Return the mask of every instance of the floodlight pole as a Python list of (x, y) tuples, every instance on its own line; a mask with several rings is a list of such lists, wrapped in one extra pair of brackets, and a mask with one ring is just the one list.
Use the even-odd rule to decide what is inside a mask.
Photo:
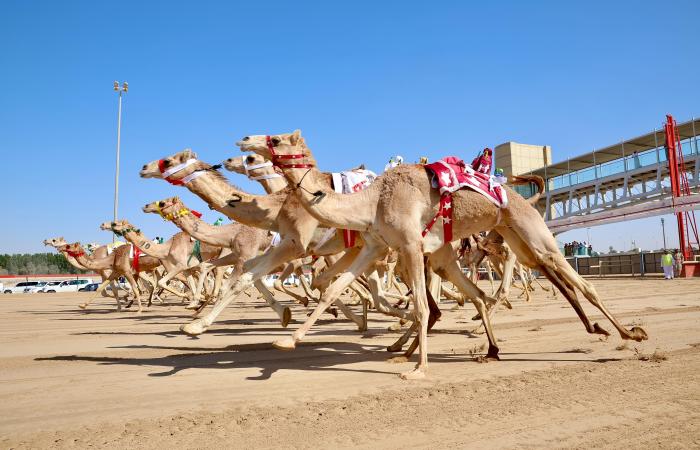
[[(122, 103), (122, 94), (128, 92), (128, 82), (123, 82), (121, 88), (116, 80), (113, 85), (114, 91), (119, 92), (118, 105), (118, 113), (117, 136), (115, 171), (114, 207), (114, 221), (117, 221), (118, 217), (118, 208), (119, 186), (120, 153), (120, 137), (121, 125)], [(113, 243), (116, 239), (116, 235), (113, 233)]]
[(665, 251), (667, 247), (666, 244), (665, 225), (665, 223), (664, 218), (661, 218), (661, 222), (663, 239), (663, 247)]

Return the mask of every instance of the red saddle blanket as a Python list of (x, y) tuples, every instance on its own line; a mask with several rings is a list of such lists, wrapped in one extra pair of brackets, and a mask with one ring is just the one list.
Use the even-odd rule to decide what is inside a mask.
[(426, 226), (422, 233), (423, 237), (428, 233), (439, 217), (443, 217), (443, 225), (444, 241), (449, 243), (452, 239), (452, 193), (463, 188), (468, 188), (480, 193), (497, 206), (501, 208), (506, 206), (508, 202), (506, 192), (498, 182), (492, 176), (475, 171), (462, 160), (454, 156), (450, 156), (424, 166), (431, 175), (431, 182), (433, 187), (438, 188), (441, 195), (440, 208), (437, 214)]

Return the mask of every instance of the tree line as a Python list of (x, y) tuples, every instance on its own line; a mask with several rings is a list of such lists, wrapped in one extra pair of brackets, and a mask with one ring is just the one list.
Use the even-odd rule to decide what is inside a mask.
[(78, 270), (69, 263), (63, 255), (52, 253), (38, 253), (34, 254), (0, 254), (0, 275), (22, 275), (45, 274), (71, 274), (84, 273), (84, 271)]

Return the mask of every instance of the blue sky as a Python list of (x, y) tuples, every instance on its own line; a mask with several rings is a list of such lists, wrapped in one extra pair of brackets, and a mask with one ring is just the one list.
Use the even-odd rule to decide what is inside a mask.
[[(457, 154), (469, 159), (481, 148), (509, 141), (552, 145), (555, 162), (648, 131), (661, 124), (667, 112), (684, 121), (700, 113), (697, 83), (700, 64), (696, 51), (700, 8), (698, 1), (654, 2), (409, 2), (32, 2), (8, 1), (0, 18), (0, 134), (2, 213), (0, 221), (0, 253), (43, 251), (42, 239), (59, 234), (70, 240), (109, 242), (110, 235), (97, 229), (100, 222), (111, 219), (117, 96), (111, 89), (113, 80), (128, 81), (131, 88), (124, 101), (120, 214), (153, 236), (175, 233), (175, 227), (140, 211), (142, 204), (176, 194), (212, 221), (218, 217), (184, 189), (137, 177), (143, 163), (191, 146), (203, 160), (214, 163), (239, 153), (232, 143), (246, 134), (279, 133), (301, 128), (324, 170), (340, 170), (363, 162), (378, 172), (392, 154), (402, 154), (408, 161)], [(660, 247), (660, 227), (658, 218), (591, 229), (592, 242), (599, 248), (628, 248), (633, 238), (644, 247)], [(232, 181), (254, 192), (260, 189), (238, 175), (227, 174)], [(563, 235), (564, 239), (586, 240), (586, 229)]]

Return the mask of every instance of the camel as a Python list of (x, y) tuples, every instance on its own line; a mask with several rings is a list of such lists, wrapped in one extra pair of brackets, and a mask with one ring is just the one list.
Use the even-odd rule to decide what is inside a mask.
[[(68, 244), (63, 237), (57, 237), (44, 240), (44, 245), (48, 245), (53, 247), (61, 253), (72, 266), (80, 270), (90, 270), (80, 264), (62, 248)], [(107, 245), (93, 245), (89, 258), (104, 258), (110, 256)], [(118, 298), (118, 290), (114, 282), (109, 282), (110, 290), (117, 301), (118, 309), (120, 309), (121, 305)], [(103, 283), (109, 276), (110, 272), (109, 268), (104, 270), (95, 270), (100, 276)], [(131, 303), (128, 303), (126, 307), (130, 307)], [(105, 291), (101, 292), (105, 295)]]
[[(461, 291), (470, 296), (482, 317), (489, 341), (488, 358), (498, 359), (498, 349), (485, 308), (486, 295), (468, 280), (459, 268), (453, 246), (444, 240), (443, 232), (437, 227), (422, 235), (424, 228), (437, 214), (441, 196), (431, 185), (430, 175), (422, 165), (404, 164), (384, 173), (365, 190), (352, 194), (338, 194), (330, 189), (325, 177), (317, 168), (316, 161), (298, 130), (290, 134), (246, 136), (236, 144), (244, 151), (253, 151), (271, 160), (280, 167), (304, 208), (325, 226), (362, 231), (365, 237), (365, 244), (357, 258), (340, 278), (329, 287), (318, 308), (292, 337), (277, 344), (292, 348), (318, 317), (318, 310), (328, 303), (358, 275), (368, 268), (391, 247), (399, 251), (413, 296), (415, 324), (419, 332), (420, 357), (417, 366), (410, 372), (402, 374), (402, 378), (422, 378), (426, 374), (428, 362), (427, 354), (428, 302), (425, 287), (424, 254), (438, 274), (452, 282)], [(508, 186), (504, 186), (509, 199), (508, 205), (500, 208), (475, 191), (464, 189), (454, 192), (449, 205), (452, 209), (453, 239), (460, 239), (482, 231), (494, 229), (501, 235), (523, 264), (541, 271), (554, 283), (572, 305), (588, 332), (609, 335), (603, 328), (590, 322), (577, 299), (576, 288), (607, 317), (623, 338), (640, 341), (648, 338), (642, 327), (624, 328), (602, 303), (593, 286), (574, 271), (561, 254), (555, 240), (541, 216), (528, 202)], [(520, 177), (518, 181), (534, 182), (534, 177)]]
[[(101, 258), (97, 258), (91, 259), (86, 256), (84, 248), (77, 242), (62, 247), (62, 250), (76, 260), (79, 264), (88, 269), (93, 270), (111, 270), (108, 278), (100, 285), (93, 298), (89, 299), (83, 304), (79, 305), (80, 308), (85, 309), (90, 305), (88, 304), (98, 296), (107, 285), (122, 276), (127, 279), (138, 303), (138, 308), (137, 313), (141, 313), (143, 309), (139, 287), (133, 276), (134, 273), (139, 273), (134, 268), (134, 264), (129, 255), (130, 251), (130, 246), (124, 245), (116, 248), (111, 255)], [(139, 269), (145, 272), (154, 271), (160, 264), (160, 260), (146, 256), (139, 258)], [(121, 306), (117, 295), (117, 309), (121, 311)], [(150, 284), (151, 282), (155, 289), (155, 282), (149, 280)]]
[[(296, 195), (288, 195), (293, 192), (289, 187), (267, 195), (258, 195), (250, 194), (232, 185), (213, 167), (196, 159), (197, 155), (188, 149), (168, 157), (145, 164), (140, 172), (141, 178), (160, 178), (176, 185), (182, 185), (204, 200), (210, 207), (243, 224), (279, 233), (281, 240), (278, 245), (270, 248), (263, 254), (249, 260), (244, 264), (244, 273), (237, 278), (231, 277), (228, 284), (213, 309), (206, 315), (180, 327), (186, 334), (194, 336), (203, 333), (238, 294), (243, 292), (257, 280), (273, 271), (277, 267), (307, 255), (307, 249), (312, 249), (317, 255), (338, 253), (338, 249), (324, 250), (326, 246), (335, 246), (333, 240), (322, 243), (326, 230), (318, 226), (318, 222), (304, 209)], [(339, 300), (333, 303), (361, 329), (367, 325)]]
[[(233, 266), (232, 276), (237, 277), (242, 273), (244, 263), (269, 247), (271, 243), (271, 237), (267, 231), (238, 223), (217, 226), (209, 224), (193, 214), (177, 196), (159, 201), (150, 203), (143, 207), (143, 211), (147, 213), (155, 213), (170, 221), (186, 233), (204, 243), (217, 247), (229, 249), (231, 253), (214, 260), (200, 263), (201, 274), (199, 283), (202, 284), (206, 275), (214, 267)], [(262, 281), (257, 280), (255, 286), (268, 304), (279, 316), (282, 326), (286, 327), (291, 319), (291, 310), (277, 302)], [(217, 282), (213, 295), (217, 297), (220, 286)]]
[[(165, 243), (161, 244), (154, 242), (146, 237), (139, 230), (126, 220), (119, 220), (115, 222), (105, 222), (100, 225), (101, 230), (113, 232), (119, 236), (123, 236), (126, 240), (145, 254), (160, 260), (167, 273), (157, 281), (157, 286), (183, 299), (188, 297), (169, 286), (168, 282), (184, 271), (197, 267), (203, 261), (219, 256), (222, 248), (204, 244), (198, 244), (190, 239), (189, 235), (185, 233), (177, 233)], [(188, 273), (186, 279), (193, 296), (196, 292), (196, 284), (191, 274)]]
[[(224, 167), (230, 171), (247, 176), (251, 180), (259, 182), (268, 194), (280, 191), (287, 187), (286, 179), (280, 174), (279, 169), (275, 169), (271, 161), (265, 159), (257, 154), (253, 153), (245, 156), (228, 158), (224, 163)], [(287, 264), (280, 277), (275, 280), (274, 285), (275, 289), (288, 295), (304, 305), (308, 305), (308, 298), (314, 298), (311, 291), (327, 283), (326, 278), (314, 276), (314, 281), (310, 286), (304, 276), (302, 268), (304, 264), (300, 258)], [(299, 277), (301, 285), (307, 297), (303, 297), (287, 289), (282, 282), (294, 273)], [(356, 283), (354, 283), (349, 287), (359, 294), (363, 300), (369, 301), (369, 296), (362, 292), (364, 288)], [(331, 239), (336, 239), (336, 243), (340, 245), (340, 238), (337, 233)], [(332, 276), (335, 271), (331, 270), (325, 276)], [(337, 257), (341, 257), (345, 249), (341, 249)]]

